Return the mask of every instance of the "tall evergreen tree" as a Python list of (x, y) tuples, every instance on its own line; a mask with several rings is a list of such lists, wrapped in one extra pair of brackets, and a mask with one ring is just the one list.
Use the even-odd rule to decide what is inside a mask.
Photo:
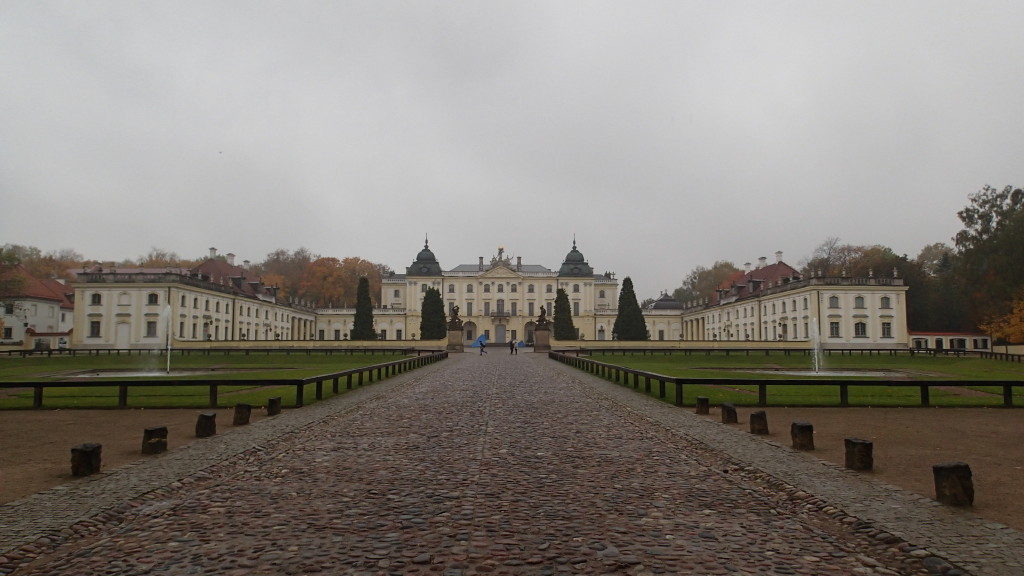
[(444, 305), (440, 292), (434, 288), (428, 288), (423, 298), (420, 327), (421, 340), (433, 340), (445, 338), (447, 333)]
[(564, 289), (559, 288), (557, 291), (553, 312), (554, 338), (560, 340), (577, 340), (577, 333), (572, 318), (572, 313), (569, 301), (568, 296)]
[(378, 336), (374, 329), (372, 305), (369, 293), (369, 281), (365, 276), (359, 279), (357, 290), (355, 314), (351, 334), (351, 340), (376, 340)]
[(623, 281), (618, 301), (618, 312), (613, 328), (613, 333), (618, 340), (633, 341), (648, 340), (649, 336), (641, 309), (638, 303), (631, 278), (626, 276)]

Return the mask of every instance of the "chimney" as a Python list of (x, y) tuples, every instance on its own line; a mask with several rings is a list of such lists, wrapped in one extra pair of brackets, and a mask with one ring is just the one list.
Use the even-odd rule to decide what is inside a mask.
[(775, 254), (777, 264), (782, 262), (782, 258), (783, 252), (781, 251), (776, 251)]
[(484, 257), (480, 255), (478, 265), (478, 271), (483, 271), (484, 269)]
[(758, 269), (762, 268), (766, 266), (767, 257), (759, 257), (758, 261), (759, 263), (757, 267)]
[(522, 260), (521, 256), (517, 256), (516, 261), (516, 270), (520, 272), (522, 264), (521, 260)]
[(749, 273), (751, 270), (751, 264), (752, 263), (748, 262), (744, 264), (745, 272)]
[(235, 264), (234, 262), (235, 254), (229, 252), (226, 256), (228, 264), (232, 266), (236, 265)]
[(217, 249), (214, 247), (210, 247), (209, 250), (209, 257), (214, 259), (217, 255)]

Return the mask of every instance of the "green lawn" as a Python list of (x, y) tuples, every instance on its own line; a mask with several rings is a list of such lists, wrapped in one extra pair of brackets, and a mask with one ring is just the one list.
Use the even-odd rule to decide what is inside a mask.
[[(226, 382), (218, 387), (218, 404), (223, 407), (241, 403), (265, 406), (267, 398), (281, 396), (285, 405), (294, 405), (295, 386), (264, 386), (259, 384), (229, 385), (231, 380), (278, 379), (299, 379), (402, 359), (406, 356), (394, 354), (315, 355), (274, 353), (269, 355), (261, 353), (248, 356), (243, 354), (172, 356), (172, 370), (217, 368), (218, 372), (207, 375), (186, 375), (170, 378), (173, 382), (214, 379)], [(71, 356), (57, 357), (0, 358), (0, 382), (25, 381), (61, 381), (76, 373), (97, 370), (149, 370), (162, 368), (167, 358), (142, 356)], [(208, 407), (209, 387), (172, 385), (163, 386), (129, 387), (128, 407)], [(83, 386), (62, 388), (46, 388), (42, 405), (46, 408), (83, 408), (116, 407), (118, 387), (114, 386)], [(0, 409), (32, 408), (32, 390), (0, 390)], [(315, 383), (304, 387), (304, 403), (315, 402)], [(331, 380), (323, 385), (324, 398), (332, 396)], [(341, 379), (339, 393), (344, 393), (346, 382)], [(105, 373), (102, 379), (122, 379)], [(153, 377), (148, 380), (165, 380), (167, 377)], [(127, 380), (140, 380), (128, 376)]]
[[(866, 380), (952, 380), (950, 388), (931, 388), (929, 402), (933, 405), (962, 406), (1002, 406), (1002, 387), (977, 384), (957, 387), (953, 384), (968, 381), (1005, 380), (1024, 381), (1024, 365), (976, 358), (909, 356), (857, 356), (826, 356), (824, 370), (873, 370), (898, 371), (902, 376), (889, 378), (851, 377), (830, 377), (835, 380), (849, 382), (849, 401), (851, 405), (872, 406), (920, 406), (920, 392), (917, 386), (857, 386), (855, 382)], [(752, 355), (714, 353), (685, 355), (596, 354), (592, 359), (603, 362), (674, 377), (728, 379), (732, 381), (719, 385), (683, 384), (683, 404), (694, 405), (698, 396), (707, 396), (712, 403), (731, 402), (740, 405), (757, 405), (758, 381), (814, 379), (831, 378), (826, 375), (800, 376), (744, 372), (750, 369), (809, 369), (811, 358), (801, 354), (765, 356), (761, 353)], [(767, 396), (769, 405), (794, 406), (826, 406), (839, 404), (839, 387), (834, 385), (777, 384), (767, 386)], [(1024, 406), (1024, 387), (1014, 387), (1015, 404)], [(675, 386), (670, 381), (666, 386), (666, 401), (675, 402)], [(652, 395), (658, 396), (658, 381), (652, 381)], [(641, 377), (639, 391), (644, 391), (644, 381)]]

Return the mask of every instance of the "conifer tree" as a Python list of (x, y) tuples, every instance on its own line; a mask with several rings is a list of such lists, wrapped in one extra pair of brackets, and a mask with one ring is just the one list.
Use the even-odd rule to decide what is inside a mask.
[(350, 339), (359, 341), (368, 340), (376, 340), (378, 336), (374, 329), (372, 305), (369, 293), (369, 280), (365, 277), (360, 277), (357, 289), (355, 314)]
[(564, 289), (558, 288), (553, 311), (554, 338), (560, 340), (577, 340), (577, 333), (572, 319), (572, 315), (568, 296)]
[(618, 340), (633, 341), (648, 340), (649, 337), (641, 309), (638, 303), (631, 278), (626, 276), (623, 281), (618, 301), (618, 312), (613, 328), (613, 333)]
[(447, 333), (444, 305), (440, 292), (434, 288), (428, 288), (423, 298), (421, 314), (420, 331), (422, 340), (433, 340), (445, 338)]

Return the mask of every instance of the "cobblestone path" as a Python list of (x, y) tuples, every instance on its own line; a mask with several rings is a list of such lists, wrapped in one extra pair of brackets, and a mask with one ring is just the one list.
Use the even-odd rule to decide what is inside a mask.
[[(354, 406), (348, 394), (283, 416), (309, 419), (230, 457), (142, 495), (128, 494), (126, 502), (61, 532), (0, 557), (0, 574), (16, 566), (12, 574), (445, 574), (735, 574), (878, 575), (962, 572), (872, 526), (851, 517), (753, 467), (745, 466), (598, 391), (590, 377), (563, 368), (539, 354), (511, 356), (495, 351), (486, 356), (464, 354), (358, 392), (379, 389)], [(166, 463), (156, 458), (131, 470), (141, 475)], [(245, 431), (259, 434), (261, 425), (287, 421), (266, 420)]]

